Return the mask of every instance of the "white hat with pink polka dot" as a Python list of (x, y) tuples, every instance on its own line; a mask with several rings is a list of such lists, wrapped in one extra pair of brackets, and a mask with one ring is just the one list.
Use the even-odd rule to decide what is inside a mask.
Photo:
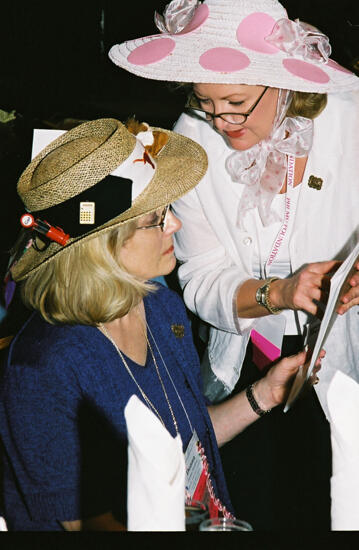
[(359, 88), (359, 78), (329, 58), (331, 49), (328, 38), (315, 28), (305, 23), (289, 20), (285, 8), (276, 0), (205, 0), (202, 4), (196, 0), (174, 0), (167, 6), (163, 16), (155, 13), (155, 21), (161, 33), (114, 45), (109, 52), (110, 59), (117, 65), (139, 76), (151, 79), (182, 82), (232, 83), (270, 86), (298, 91), (326, 93)]

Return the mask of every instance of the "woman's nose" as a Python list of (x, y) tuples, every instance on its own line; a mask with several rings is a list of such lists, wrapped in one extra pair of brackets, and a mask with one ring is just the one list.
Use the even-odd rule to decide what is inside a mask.
[(168, 234), (172, 234), (176, 232), (181, 228), (182, 224), (180, 220), (175, 216), (171, 210), (169, 210), (166, 217), (165, 232)]
[(226, 129), (228, 125), (228, 123), (221, 118), (220, 117), (216, 117), (214, 118), (213, 119), (213, 124), (215, 128), (219, 131), (222, 131)]

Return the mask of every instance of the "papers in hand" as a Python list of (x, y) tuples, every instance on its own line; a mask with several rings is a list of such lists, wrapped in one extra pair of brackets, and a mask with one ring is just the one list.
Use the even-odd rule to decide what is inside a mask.
[(320, 352), (323, 347), (338, 314), (336, 312), (340, 297), (350, 289), (349, 281), (356, 271), (355, 266), (359, 260), (359, 242), (351, 253), (331, 278), (329, 295), (323, 318), (320, 324), (318, 335), (316, 339), (309, 367), (305, 368), (304, 366), (300, 368), (294, 381), (291, 390), (284, 408), (284, 412), (288, 411), (303, 390), (305, 383), (311, 375)]
[(185, 513), (184, 509), (185, 491), (185, 466), (184, 457), (180, 435), (173, 438), (155, 415), (137, 396), (132, 395), (125, 408), (125, 416), (128, 434), (128, 456), (127, 527), (129, 531), (185, 531)]

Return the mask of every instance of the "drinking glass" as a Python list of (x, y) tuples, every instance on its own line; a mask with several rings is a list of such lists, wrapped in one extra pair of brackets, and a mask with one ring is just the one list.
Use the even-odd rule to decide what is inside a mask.
[(199, 527), (199, 531), (253, 531), (252, 527), (249, 523), (242, 520), (234, 519), (229, 519), (222, 517), (218, 518), (213, 518), (202, 521)]
[(185, 506), (185, 517), (186, 531), (198, 531), (199, 525), (205, 520), (209, 517), (208, 508), (205, 503), (200, 501), (194, 500), (190, 504)]

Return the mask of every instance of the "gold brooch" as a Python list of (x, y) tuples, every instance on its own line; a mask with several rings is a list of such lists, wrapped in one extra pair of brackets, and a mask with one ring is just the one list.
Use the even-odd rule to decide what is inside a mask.
[(312, 175), (309, 178), (308, 182), (308, 186), (312, 188), (317, 190), (321, 190), (323, 182), (323, 179)]
[(171, 324), (171, 329), (174, 334), (176, 338), (183, 338), (184, 334), (184, 326), (182, 325), (173, 324), (172, 326)]

